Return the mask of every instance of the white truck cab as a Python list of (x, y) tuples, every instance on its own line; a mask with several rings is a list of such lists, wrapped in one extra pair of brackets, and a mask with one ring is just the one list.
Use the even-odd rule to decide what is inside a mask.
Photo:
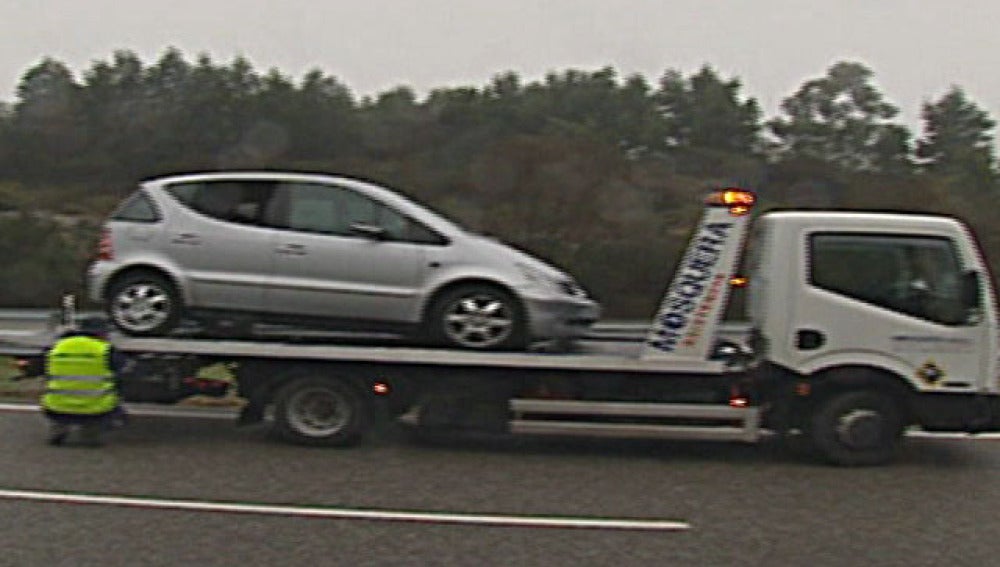
[(750, 237), (748, 314), (759, 333), (767, 362), (795, 375), (820, 381), (836, 374), (839, 380), (882, 380), (914, 391), (911, 411), (926, 418), (917, 421), (943, 427), (976, 420), (967, 414), (969, 404), (954, 405), (954, 413), (947, 408), (964, 396), (935, 396), (939, 394), (989, 395), (998, 393), (996, 302), (988, 269), (970, 231), (956, 219), (928, 215), (822, 211), (771, 212), (757, 219)]

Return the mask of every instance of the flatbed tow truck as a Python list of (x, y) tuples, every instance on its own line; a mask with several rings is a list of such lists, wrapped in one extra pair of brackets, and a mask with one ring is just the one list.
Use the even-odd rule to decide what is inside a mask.
[[(776, 211), (759, 216), (746, 243), (756, 197), (749, 191), (729, 189), (713, 192), (642, 344), (628, 353), (587, 352), (549, 353), (480, 352), (396, 346), (305, 344), (267, 340), (212, 340), (176, 337), (115, 339), (116, 348), (132, 356), (132, 368), (120, 378), (125, 400), (170, 404), (198, 394), (224, 395), (230, 383), (193, 377), (206, 366), (223, 364), (233, 372), (235, 393), (246, 402), (237, 418), (244, 424), (260, 422), (270, 411), (275, 432), (290, 443), (344, 447), (360, 440), (381, 415), (401, 420), (429, 433), (454, 430), (496, 433), (709, 440), (754, 442), (775, 435), (801, 439), (828, 463), (851, 466), (890, 462), (907, 428), (972, 433), (1000, 430), (1000, 391), (996, 297), (989, 272), (972, 234), (958, 220), (929, 215), (820, 211)], [(719, 323), (741, 263), (748, 279), (747, 332), (741, 338), (721, 337)], [(35, 360), (52, 335), (0, 343), (0, 353)]]

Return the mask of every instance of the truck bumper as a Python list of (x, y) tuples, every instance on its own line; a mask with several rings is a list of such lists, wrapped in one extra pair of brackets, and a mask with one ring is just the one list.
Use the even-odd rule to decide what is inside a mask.
[(915, 422), (925, 430), (935, 432), (956, 432), (979, 433), (1000, 431), (1000, 396), (979, 394), (922, 394), (915, 399), (912, 408)]
[(1000, 431), (1000, 396), (981, 396), (978, 403), (982, 406), (982, 413), (980, 417), (972, 422), (969, 432), (973, 433), (988, 432), (996, 432)]

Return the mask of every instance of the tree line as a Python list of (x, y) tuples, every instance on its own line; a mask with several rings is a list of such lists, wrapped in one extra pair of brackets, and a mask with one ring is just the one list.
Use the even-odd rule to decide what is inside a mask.
[[(202, 54), (190, 61), (178, 49), (169, 49), (149, 64), (130, 51), (119, 51), (76, 75), (63, 63), (48, 57), (27, 69), (17, 85), (16, 100), (0, 108), (0, 208), (10, 221), (0, 221), (0, 239), (39, 245), (31, 249), (0, 247), (18, 269), (0, 285), (0, 304), (49, 304), (58, 290), (79, 289), (86, 251), (60, 262), (47, 259), (61, 250), (88, 250), (100, 218), (142, 178), (183, 171), (254, 168), (333, 172), (373, 179), (391, 185), (469, 225), (530, 249), (569, 269), (605, 303), (612, 315), (645, 316), (656, 302), (698, 210), (697, 194), (716, 184), (739, 184), (759, 190), (764, 206), (811, 206), (935, 211), (960, 215), (978, 229), (989, 249), (1000, 251), (1000, 232), (992, 227), (988, 207), (1000, 188), (992, 134), (995, 123), (958, 85), (922, 105), (920, 133), (898, 122), (899, 110), (878, 89), (873, 71), (859, 62), (839, 61), (783, 99), (777, 116), (767, 118), (739, 78), (722, 76), (708, 64), (690, 75), (669, 69), (653, 82), (640, 75), (621, 77), (614, 69), (553, 71), (540, 80), (526, 81), (514, 72), (500, 73), (485, 85), (434, 89), (421, 98), (407, 85), (360, 98), (334, 76), (316, 68), (296, 80), (275, 69), (259, 72), (243, 57), (221, 64)], [(41, 211), (76, 215), (72, 230), (47, 218)], [(29, 284), (40, 274), (51, 274), (50, 285)]]

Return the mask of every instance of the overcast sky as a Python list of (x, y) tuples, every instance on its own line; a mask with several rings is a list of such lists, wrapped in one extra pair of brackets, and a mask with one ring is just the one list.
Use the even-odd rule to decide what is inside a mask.
[(131, 49), (150, 65), (170, 46), (178, 47), (190, 60), (203, 51), (220, 63), (242, 54), (261, 72), (273, 67), (296, 78), (315, 67), (335, 76), (359, 95), (374, 94), (405, 83), (421, 93), (440, 86), (484, 86), (495, 74), (512, 69), (529, 81), (570, 68), (592, 70), (611, 65), (623, 75), (642, 73), (652, 84), (670, 67), (689, 74), (708, 62), (724, 75), (742, 78), (745, 94), (757, 97), (770, 117), (782, 100), (808, 79), (821, 76), (834, 61), (855, 60), (872, 67), (880, 90), (903, 111), (903, 121), (917, 129), (921, 102), (941, 96), (951, 84), (958, 84), (995, 119), (1000, 118), (1000, 2), (993, 0), (573, 0), (69, 0), (0, 0), (0, 100), (14, 102), (16, 85), (24, 71), (48, 55), (69, 65), (78, 75), (96, 60), (109, 60), (115, 49)]

